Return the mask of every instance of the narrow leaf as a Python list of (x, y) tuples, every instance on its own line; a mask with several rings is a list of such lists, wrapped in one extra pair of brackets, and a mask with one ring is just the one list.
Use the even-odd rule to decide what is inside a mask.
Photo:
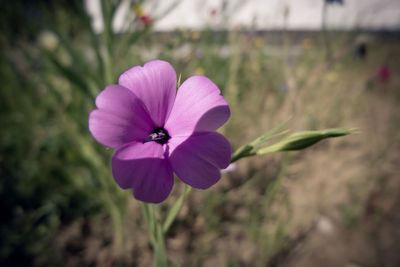
[(166, 234), (175, 219), (183, 204), (184, 198), (191, 192), (192, 188), (191, 186), (185, 185), (185, 188), (183, 193), (178, 199), (172, 207), (169, 212), (165, 221), (163, 225), (163, 233)]

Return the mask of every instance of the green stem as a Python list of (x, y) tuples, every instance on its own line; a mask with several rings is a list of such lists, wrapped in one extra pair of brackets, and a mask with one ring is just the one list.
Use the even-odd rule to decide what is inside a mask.
[(162, 225), (159, 220), (155, 217), (155, 206), (152, 204), (142, 203), (143, 213), (147, 224), (148, 232), (154, 252), (154, 259), (156, 267), (163, 267), (168, 266), (168, 261), (166, 253), (165, 241), (165, 237), (162, 229)]
[(156, 226), (155, 231), (156, 238), (157, 242), (157, 246), (155, 250), (155, 259), (156, 265), (157, 267), (161, 267), (168, 266), (168, 261), (166, 253), (165, 239), (164, 234), (162, 230), (162, 226), (161, 223), (157, 222), (155, 226)]
[(166, 218), (163, 225), (160, 220), (156, 218), (156, 214), (158, 211), (158, 206), (142, 202), (143, 213), (147, 226), (148, 230), (148, 234), (154, 251), (154, 258), (155, 266), (160, 267), (168, 266), (168, 260), (166, 252), (165, 237), (170, 227), (174, 221), (181, 208), (183, 204), (184, 198), (190, 193), (192, 188), (189, 186), (185, 185), (185, 188), (182, 194), (175, 203), (170, 209)]

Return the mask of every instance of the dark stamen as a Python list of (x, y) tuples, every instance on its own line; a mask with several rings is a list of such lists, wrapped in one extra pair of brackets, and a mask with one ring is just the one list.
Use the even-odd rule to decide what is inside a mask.
[(147, 136), (143, 142), (144, 143), (152, 141), (154, 141), (161, 144), (165, 144), (169, 139), (170, 137), (165, 129), (161, 128), (158, 128), (154, 129), (153, 133), (151, 133), (148, 137)]

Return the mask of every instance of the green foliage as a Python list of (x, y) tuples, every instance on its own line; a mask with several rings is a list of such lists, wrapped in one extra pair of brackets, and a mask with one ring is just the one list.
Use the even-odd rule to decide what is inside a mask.
[[(93, 176), (104, 175), (83, 152), (84, 147), (94, 145), (87, 134), (83, 134), (76, 129), (82, 121), (75, 121), (69, 118), (66, 113), (61, 112), (59, 97), (54, 91), (40, 91), (44, 88), (36, 84), (35, 77), (28, 77), (17, 69), (17, 66), (2, 52), (1, 69), (2, 79), (8, 81), (1, 91), (1, 110), (0, 122), (7, 130), (0, 133), (1, 168), (0, 201), (2, 211), (0, 229), (2, 237), (0, 244), (1, 249), (0, 262), (19, 265), (24, 263), (28, 265), (40, 255), (49, 250), (48, 244), (54, 237), (60, 227), (82, 217), (89, 218), (101, 210), (102, 202), (99, 196), (101, 188)], [(51, 254), (46, 260), (51, 262), (61, 255)], [(98, 165), (103, 165), (105, 160), (101, 159)]]
[[(93, 107), (94, 97), (104, 86), (102, 68), (90, 61), (84, 56), (85, 52), (78, 49), (77, 41), (71, 36), (76, 22), (86, 25), (86, 29), (80, 29), (78, 34), (92, 32), (81, 2), (78, 11), (71, 4), (71, 9), (54, 9), (61, 17), (44, 16), (40, 21), (44, 25), (37, 25), (36, 32), (43, 31), (41, 27), (46, 26), (45, 30), (53, 32), (58, 41), (53, 50), (40, 46), (28, 46), (23, 34), (12, 37), (16, 45), (12, 46), (2, 38), (1, 46), (0, 75), (5, 82), (0, 93), (1, 109), (1, 117), (0, 121), (7, 131), (1, 131), (0, 150), (1, 177), (0, 192), (2, 215), (0, 230), (2, 237), (0, 244), (0, 265), (58, 265), (62, 255), (57, 251), (53, 251), (49, 245), (54, 239), (59, 229), (82, 218), (90, 218), (97, 214), (107, 212), (112, 219), (117, 236), (122, 236), (122, 218), (126, 204), (126, 195), (118, 189), (110, 174), (109, 165), (110, 151), (97, 144), (88, 132), (87, 123), (88, 114)], [(76, 11), (73, 17), (67, 24), (56, 21), (45, 25), (47, 19), (61, 20), (69, 11)], [(48, 14), (49, 10), (37, 3), (36, 9), (43, 14)], [(93, 43), (97, 43), (98, 37), (92, 33)]]

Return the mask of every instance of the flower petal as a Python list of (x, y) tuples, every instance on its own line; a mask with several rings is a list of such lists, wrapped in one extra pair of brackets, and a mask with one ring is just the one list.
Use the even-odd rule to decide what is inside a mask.
[(153, 128), (152, 122), (142, 102), (129, 90), (119, 85), (109, 85), (96, 97), (96, 106), (100, 109), (92, 111), (89, 117), (89, 130), (97, 141), (109, 147), (116, 148), (123, 144), (134, 141), (142, 141), (152, 132)]
[(224, 98), (220, 95), (220, 91), (216, 85), (205, 76), (192, 76), (184, 82), (178, 91), (174, 105), (165, 127), (171, 136), (187, 136), (194, 132), (210, 131), (214, 131), (223, 125), (227, 121), (230, 116), (230, 110), (228, 105)]
[(129, 89), (143, 101), (156, 127), (163, 127), (168, 116), (172, 108), (176, 94), (176, 73), (172, 66), (167, 62), (158, 60), (154, 60), (146, 63), (143, 67), (139, 66), (136, 66), (126, 71), (119, 78), (119, 84)]
[(154, 203), (159, 203), (166, 199), (172, 190), (174, 180), (172, 170), (168, 161), (164, 156), (163, 146), (155, 142), (149, 142), (145, 143), (133, 142), (134, 143), (127, 144), (117, 149), (112, 158), (112, 170), (113, 176), (118, 185), (124, 189), (133, 188), (135, 198), (142, 201)]
[(213, 185), (220, 179), (221, 175), (219, 169), (225, 168), (229, 165), (231, 157), (231, 149), (229, 141), (221, 134), (214, 132), (209, 132), (205, 133), (198, 133), (189, 137), (173, 137), (169, 140), (170, 158), (171, 165), (174, 171), (181, 180), (195, 188), (206, 189)]

